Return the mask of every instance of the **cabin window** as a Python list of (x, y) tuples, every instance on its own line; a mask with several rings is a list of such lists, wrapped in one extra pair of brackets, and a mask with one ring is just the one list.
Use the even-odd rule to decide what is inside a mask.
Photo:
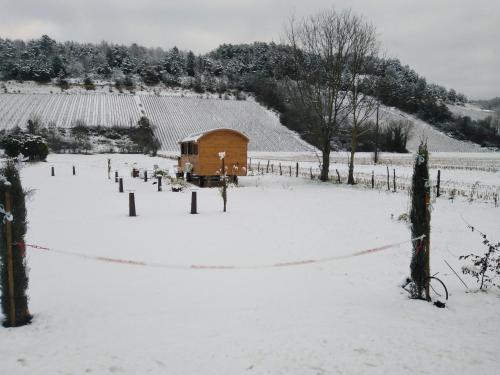
[(198, 144), (191, 142), (187, 142), (185, 143), (181, 143), (181, 154), (184, 155), (198, 155)]

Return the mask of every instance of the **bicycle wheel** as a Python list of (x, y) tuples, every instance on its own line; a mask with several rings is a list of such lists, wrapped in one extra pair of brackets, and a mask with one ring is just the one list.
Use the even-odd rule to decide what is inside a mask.
[(432, 301), (433, 300), (448, 300), (448, 293), (447, 289), (445, 285), (441, 280), (436, 277), (432, 276), (428, 277), (429, 283), (429, 293)]

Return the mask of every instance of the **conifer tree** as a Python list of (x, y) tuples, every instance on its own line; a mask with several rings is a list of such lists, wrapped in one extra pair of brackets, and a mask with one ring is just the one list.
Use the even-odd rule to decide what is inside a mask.
[[(0, 183), (0, 203), (4, 209), (8, 208), (6, 201), (6, 190), (10, 192), (12, 207), (10, 211), (11, 217), (6, 213), (0, 220), (0, 277), (1, 303), (3, 314), (5, 315), (4, 326), (10, 327), (15, 326), (21, 326), (29, 323), (32, 317), (29, 312), (28, 305), (28, 297), (26, 293), (28, 286), (28, 278), (25, 251), (24, 236), (27, 229), (25, 199), (25, 193), (22, 187), (20, 177), (14, 161), (8, 160), (6, 164), (0, 171), (3, 180)], [(9, 285), (7, 251), (7, 239), (6, 224), (8, 220), (11, 220), (12, 244), (12, 263), (14, 287), (13, 300), (13, 304), (10, 296)], [(15, 306), (14, 322), (12, 318), (11, 311), (12, 306)]]
[(429, 300), (428, 287), (426, 280), (430, 273), (429, 259), (430, 245), (430, 186), (428, 166), (428, 155), (427, 144), (422, 142), (419, 146), (415, 161), (411, 192), (412, 198), (412, 202), (410, 215), (411, 225), (411, 234), (412, 238), (416, 238), (426, 236), (421, 239), (413, 242), (413, 252), (410, 266), (411, 270), (411, 277), (415, 285), (413, 293), (413, 298), (422, 298), (425, 290), (425, 298)]

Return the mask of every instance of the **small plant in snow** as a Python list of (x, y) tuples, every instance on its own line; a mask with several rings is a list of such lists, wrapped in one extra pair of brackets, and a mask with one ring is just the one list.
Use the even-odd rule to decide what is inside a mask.
[(472, 186), (470, 191), (469, 193), (468, 202), (471, 203), (474, 201), (474, 196), (479, 185), (479, 181), (476, 181)]
[[(482, 242), (486, 249), (485, 253), (481, 256), (475, 254), (471, 254), (458, 257), (462, 260), (470, 260), (471, 264), (464, 265), (462, 268), (462, 272), (467, 275), (470, 275), (474, 277), (480, 285), (478, 290), (484, 290), (492, 286), (496, 286), (500, 287), (495, 281), (495, 278), (500, 275), (500, 243), (493, 243), (488, 239), (486, 234), (478, 231), (478, 232), (482, 238)], [(468, 225), (468, 227), (472, 232), (476, 229), (472, 226)]]

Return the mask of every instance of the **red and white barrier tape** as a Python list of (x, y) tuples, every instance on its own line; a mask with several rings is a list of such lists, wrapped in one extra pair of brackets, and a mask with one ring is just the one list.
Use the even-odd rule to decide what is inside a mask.
[(226, 270), (245, 269), (249, 270), (260, 269), (280, 268), (321, 263), (350, 258), (374, 253), (389, 249), (398, 247), (405, 244), (420, 240), (426, 236), (422, 236), (409, 240), (368, 249), (343, 255), (314, 259), (302, 260), (262, 265), (243, 265), (239, 266), (235, 265), (204, 265), (198, 264), (184, 265), (180, 265), (148, 262), (90, 255), (81, 253), (59, 250), (32, 244), (18, 245), (20, 249), (27, 247), (34, 249), (73, 256), (91, 260), (128, 265), (151, 267), (157, 268), (203, 270)]

